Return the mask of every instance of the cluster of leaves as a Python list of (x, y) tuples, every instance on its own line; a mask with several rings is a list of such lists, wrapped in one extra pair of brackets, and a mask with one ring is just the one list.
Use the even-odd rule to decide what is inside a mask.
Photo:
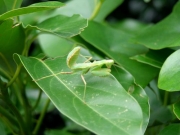
[[(93, 133), (100, 135), (141, 135), (145, 134), (149, 135), (160, 134), (160, 135), (179, 134), (180, 102), (179, 104), (180, 76), (180, 68), (179, 63), (180, 59), (179, 42), (179, 18), (180, 4), (179, 2), (175, 5), (172, 13), (163, 20), (153, 25), (143, 24), (135, 20), (128, 19), (110, 23), (104, 20), (116, 7), (122, 4), (123, 0), (97, 0), (93, 1), (89, 0), (76, 0), (70, 1), (65, 4), (55, 1), (38, 3), (25, 7), (20, 7), (22, 0), (0, 0), (0, 87), (0, 133), (3, 135), (11, 134), (16, 135), (34, 135), (38, 134), (44, 118), (45, 114), (55, 108), (59, 110), (65, 122), (65, 128), (54, 130), (46, 130), (44, 133), (48, 135), (55, 135), (59, 134), (68, 135), (78, 134), (89, 135)], [(67, 67), (66, 60), (66, 55), (76, 46), (82, 46), (81, 55), (88, 56), (92, 56), (94, 60), (109, 59), (113, 59), (116, 65), (111, 68), (112, 75), (103, 77), (95, 76), (90, 73), (84, 75), (87, 84), (86, 91), (86, 96), (83, 100), (84, 84), (81, 78), (81, 71), (74, 74), (60, 74), (60, 72), (67, 72), (72, 70)], [(78, 61), (82, 62), (85, 60), (79, 57)], [(37, 120), (34, 115), (41, 114)]]

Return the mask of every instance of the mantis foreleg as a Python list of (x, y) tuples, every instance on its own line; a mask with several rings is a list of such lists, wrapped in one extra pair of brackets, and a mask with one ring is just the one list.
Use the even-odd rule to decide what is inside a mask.
[(81, 77), (83, 81), (84, 85), (84, 90), (83, 99), (85, 102), (85, 98), (86, 88), (86, 82), (83, 75), (81, 73)]
[(92, 58), (93, 57), (89, 57), (84, 63), (85, 63), (91, 60)]

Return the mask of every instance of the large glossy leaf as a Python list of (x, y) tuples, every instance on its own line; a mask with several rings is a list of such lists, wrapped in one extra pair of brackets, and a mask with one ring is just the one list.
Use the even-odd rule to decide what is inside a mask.
[[(23, 29), (21, 24), (19, 24), (13, 25), (13, 20), (9, 19), (5, 21), (0, 25), (0, 54), (1, 52), (2, 56), (0, 56), (0, 68), (4, 70), (9, 72), (13, 70), (15, 66), (15, 64), (13, 60), (13, 54), (16, 53), (17, 53), (21, 54), (23, 50), (25, 43), (25, 36), (24, 29)], [(6, 60), (6, 61), (1, 57), (4, 56)], [(9, 63), (9, 66), (6, 64)]]
[(121, 65), (132, 74), (135, 78), (136, 82), (142, 86), (146, 86), (147, 83), (153, 78), (157, 75), (158, 70), (150, 66), (143, 64), (140, 63), (130, 59), (130, 57), (139, 54), (147, 52), (146, 48), (142, 46), (131, 44), (129, 41), (131, 37), (130, 35), (103, 25), (102, 24), (91, 21), (90, 20), (88, 27), (81, 34), (82, 37), (88, 42), (108, 56), (113, 59), (120, 65)]
[(179, 135), (180, 133), (180, 124), (172, 124), (168, 126), (163, 129), (159, 134), (160, 135)]
[(167, 58), (161, 69), (159, 76), (158, 84), (159, 88), (169, 91), (179, 91), (180, 89), (180, 85), (179, 81), (180, 75), (180, 50), (178, 50), (175, 52)]
[(29, 58), (21, 56), (18, 56), (25, 68), (37, 84), (48, 96), (54, 104), (59, 110), (62, 113), (77, 123), (99, 135), (117, 135), (121, 134), (126, 135), (142, 135), (142, 125), (143, 117), (141, 108), (135, 99), (127, 93), (116, 79), (112, 75), (104, 77), (93, 76), (90, 72), (84, 75), (87, 85), (86, 94), (85, 100), (83, 100), (84, 84), (80, 76), (80, 73), (70, 74), (62, 74), (54, 75), (64, 71), (69, 71), (66, 64), (66, 57), (61, 57), (54, 59), (48, 59), (44, 61), (36, 58)]
[(3, 20), (7, 19), (8, 18), (20, 15), (31, 13), (45, 10), (53, 9), (58, 8), (64, 6), (64, 4), (59, 2), (53, 1), (55, 2), (44, 2), (33, 4), (27, 7), (20, 8), (11, 10), (12, 11), (5, 12), (4, 14), (0, 15), (0, 21)]
[(63, 15), (57, 15), (57, 16), (50, 18), (42, 22), (36, 26), (34, 25), (35, 26), (28, 25), (27, 27), (35, 28), (36, 29), (41, 31), (50, 33), (55, 34), (62, 37), (70, 37), (74, 36), (78, 34), (82, 31), (83, 31), (85, 27), (87, 27), (88, 24), (87, 19), (82, 18), (80, 15), (73, 15), (72, 17), (68, 17)]
[(134, 40), (135, 42), (146, 46), (149, 48), (156, 49), (160, 49), (168, 47), (179, 46), (180, 42), (180, 29), (179, 25), (180, 17), (179, 11), (180, 13), (180, 2), (178, 2), (174, 8), (173, 12), (170, 15), (160, 22), (151, 27), (148, 28), (141, 32)]
[(99, 21), (104, 21), (105, 18), (116, 8), (124, 1), (122, 0), (112, 0), (114, 1), (110, 0), (104, 0), (104, 1), (101, 7), (100, 8), (100, 9), (97, 15), (94, 19), (94, 20)]

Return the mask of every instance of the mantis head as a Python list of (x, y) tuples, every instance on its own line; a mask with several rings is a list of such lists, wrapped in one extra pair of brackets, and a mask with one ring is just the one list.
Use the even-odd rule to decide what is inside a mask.
[(106, 63), (105, 63), (107, 67), (108, 68), (112, 68), (110, 67), (114, 64), (114, 60), (106, 60)]

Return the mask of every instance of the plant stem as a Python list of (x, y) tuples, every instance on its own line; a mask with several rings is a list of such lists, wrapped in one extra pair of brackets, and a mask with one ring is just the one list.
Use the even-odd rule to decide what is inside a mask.
[(2, 76), (4, 76), (8, 79), (10, 80), (11, 78), (10, 74), (4, 70), (0, 68), (0, 72)]
[[(0, 87), (1, 91), (2, 96), (1, 94), (2, 99), (4, 102), (9, 108), (13, 113), (17, 119), (19, 121), (17, 121), (19, 125), (20, 129), (21, 135), (29, 135), (29, 132), (28, 134), (26, 126), (23, 120), (21, 115), (18, 110), (13, 104), (10, 99), (7, 88), (5, 86), (7, 85), (1, 81), (0, 82), (1, 89)], [(1, 107), (1, 111), (3, 112), (3, 110)]]
[(31, 112), (31, 106), (30, 108), (29, 102), (26, 95), (25, 90), (23, 90), (22, 93), (23, 102), (23, 106), (25, 111), (25, 121), (28, 128), (28, 132), (30, 132), (32, 127), (32, 114), (31, 116), (32, 112), (31, 114), (32, 110)]
[(18, 120), (19, 125), (21, 130), (21, 134), (24, 135), (29, 135), (27, 133), (26, 126), (23, 120), (21, 115), (18, 110), (12, 103), (10, 100), (6, 99), (4, 99), (4, 100), (7, 105), (12, 111)]
[(40, 127), (41, 125), (46, 112), (50, 103), (50, 99), (49, 98), (46, 102), (46, 104), (42, 112), (41, 113), (35, 128), (33, 132), (33, 135), (37, 135)]
[(8, 119), (13, 125), (17, 125), (19, 123), (17, 121), (10, 113), (5, 110), (7, 109), (4, 109), (4, 108), (0, 106), (0, 115), (2, 115)]
[(97, 3), (95, 8), (90, 18), (89, 19), (89, 20), (93, 20), (97, 15), (101, 7), (104, 0), (99, 0), (98, 3)]
[(2, 116), (1, 115), (1, 119), (3, 122), (9, 129), (12, 133), (13, 135), (17, 135), (18, 131), (17, 133), (17, 129), (15, 132), (14, 125), (12, 125), (8, 119)]
[(0, 55), (0, 56), (3, 60), (7, 66), (10, 72), (13, 73), (13, 68), (12, 70), (11, 66), (5, 57), (1, 52)]
[(166, 91), (165, 90), (164, 101), (163, 105), (166, 106), (168, 102), (169, 93), (170, 92)]
[(14, 75), (12, 79), (7, 83), (6, 88), (7, 88), (15, 81), (19, 74), (21, 70), (22, 66), (22, 64), (18, 65)]
[(39, 94), (35, 104), (32, 108), (32, 111), (35, 110), (38, 105), (41, 98), (42, 92), (42, 90), (39, 90)]

